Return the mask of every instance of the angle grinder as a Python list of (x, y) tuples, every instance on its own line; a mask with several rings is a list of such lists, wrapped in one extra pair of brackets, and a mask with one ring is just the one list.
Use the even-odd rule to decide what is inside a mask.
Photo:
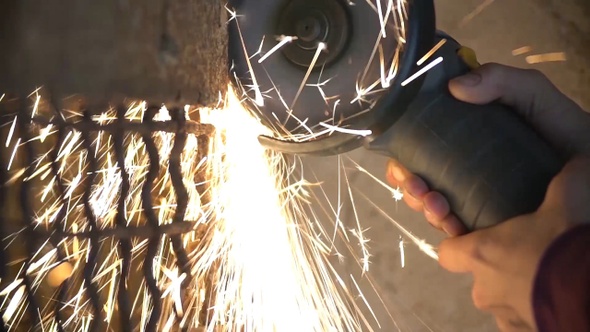
[(347, 152), (360, 146), (395, 159), (426, 181), (430, 188), (446, 196), (454, 213), (471, 231), (491, 226), (513, 217), (536, 210), (544, 198), (548, 184), (564, 165), (564, 160), (513, 111), (500, 104), (474, 105), (455, 100), (448, 91), (448, 81), (475, 68), (478, 64), (473, 52), (436, 28), (433, 0), (234, 0), (229, 2), (234, 14), (229, 26), (230, 40), (230, 72), (237, 85), (241, 86), (247, 103), (260, 120), (276, 134), (272, 136), (260, 136), (260, 142), (266, 147), (289, 154), (316, 155), (332, 155)]

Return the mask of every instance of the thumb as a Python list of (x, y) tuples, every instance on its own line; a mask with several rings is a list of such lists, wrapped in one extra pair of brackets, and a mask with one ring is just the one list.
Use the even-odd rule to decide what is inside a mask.
[(556, 210), (560, 210), (567, 222), (574, 224), (585, 223), (590, 223), (590, 157), (586, 156), (580, 156), (568, 162), (560, 173), (553, 179), (548, 188), (546, 197), (540, 209)]
[(486, 104), (497, 101), (510, 107), (529, 123), (534, 129), (552, 145), (567, 156), (590, 151), (590, 114), (586, 113), (574, 102), (563, 94), (539, 71), (520, 69), (492, 63), (482, 66), (470, 73), (452, 80), (449, 84), (449, 89), (455, 98), (468, 103), (477, 104)]
[(445, 239), (438, 247), (439, 263), (442, 267), (450, 272), (457, 273), (464, 273), (471, 272), (473, 263), (476, 260), (473, 258), (479, 256), (477, 246), (479, 233), (471, 233), (458, 237)]

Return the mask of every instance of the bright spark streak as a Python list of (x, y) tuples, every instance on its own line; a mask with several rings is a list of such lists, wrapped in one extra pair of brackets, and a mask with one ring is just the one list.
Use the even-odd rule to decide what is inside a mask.
[(326, 48), (326, 44), (322, 42), (320, 42), (317, 48), (313, 58), (304, 77), (302, 82), (296, 95), (292, 103), (290, 109), (291, 113), (300, 95), (306, 85), (307, 82), (321, 54)]
[(7, 308), (6, 309), (2, 317), (4, 322), (9, 322), (12, 320), (13, 316), (17, 310), (20, 306), (22, 301), (25, 294), (26, 287), (23, 284), (15, 293), (12, 297)]
[(530, 46), (524, 46), (513, 50), (512, 53), (513, 56), (517, 56), (526, 54), (532, 51), (532, 47)]
[(535, 64), (547, 62), (560, 62), (567, 61), (567, 57), (565, 53), (563, 52), (556, 52), (552, 53), (547, 53), (543, 54), (531, 55), (527, 56), (525, 59), (528, 64)]
[(364, 137), (369, 136), (373, 133), (372, 132), (371, 130), (361, 130), (349, 129), (336, 126), (327, 124), (328, 123), (320, 122), (320, 125), (330, 130), (335, 132), (339, 132), (352, 135), (360, 136)]
[(380, 19), (381, 33), (382, 37), (385, 38), (387, 37), (386, 28), (386, 18), (383, 14), (382, 6), (381, 4), (381, 0), (376, 0), (378, 13)]
[(399, 241), (400, 258), (401, 262), (401, 267), (404, 268), (405, 268), (405, 249), (404, 242), (402, 236), (400, 236)]
[(442, 39), (426, 54), (417, 62), (417, 65), (420, 66), (423, 64), (437, 51), (447, 42), (447, 39)]
[(373, 317), (379, 328), (381, 328), (381, 325), (375, 313), (370, 306), (366, 298), (361, 290), (361, 289), (352, 274), (350, 277), (354, 284), (359, 294), (359, 295), (365, 304), (369, 309)]
[(439, 57), (420, 70), (410, 77), (403, 82), (402, 81), (401, 86), (405, 86), (409, 84), (439, 64), (443, 61), (443, 57)]
[(463, 18), (459, 24), (459, 27), (463, 27), (469, 23), (471, 21), (477, 16), (483, 12), (486, 8), (493, 4), (495, 0), (486, 0), (479, 5), (470, 13)]
[(19, 147), (20, 146), (21, 138), (19, 138), (14, 148), (9, 161), (7, 168), (7, 170), (10, 170), (16, 154)]
[(36, 99), (33, 108), (31, 117), (34, 118), (36, 116), (38, 109), (39, 104), (41, 97), (38, 93), (36, 96)]
[(383, 187), (389, 191), (391, 192), (393, 198), (397, 201), (399, 201), (403, 199), (403, 192), (399, 187), (395, 189), (388, 185), (382, 181), (365, 169), (355, 162), (355, 164), (358, 170), (364, 173), (370, 177)]
[(12, 139), (12, 137), (14, 133), (17, 121), (18, 116), (15, 116), (8, 134), (5, 147), (9, 147), (10, 143)]
[(382, 88), (388, 88), (390, 85), (390, 81), (387, 76), (386, 73), (385, 66), (385, 62), (382, 45), (381, 47), (381, 44), (379, 48), (380, 62), (380, 70), (381, 84)]
[(279, 43), (276, 45), (267, 53), (258, 60), (258, 64), (263, 62), (269, 57), (281, 48), (292, 41), (297, 39), (297, 37), (295, 36), (280, 36), (279, 39)]
[(255, 93), (255, 97), (254, 102), (260, 107), (264, 106), (264, 99), (261, 92), (250, 60), (248, 57), (248, 53), (245, 42), (243, 38), (239, 21), (235, 12), (230, 11), (231, 16), (231, 20), (235, 20), (235, 23), (238, 30), (238, 35), (239, 35), (243, 51), (246, 58), (246, 62), (249, 70), (252, 81), (253, 87)]

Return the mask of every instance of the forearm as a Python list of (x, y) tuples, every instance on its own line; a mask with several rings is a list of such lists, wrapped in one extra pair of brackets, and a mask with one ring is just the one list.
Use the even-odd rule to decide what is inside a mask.
[(533, 291), (533, 307), (538, 328), (540, 332), (567, 331), (590, 332), (590, 225), (576, 227), (559, 237), (548, 249), (540, 263)]

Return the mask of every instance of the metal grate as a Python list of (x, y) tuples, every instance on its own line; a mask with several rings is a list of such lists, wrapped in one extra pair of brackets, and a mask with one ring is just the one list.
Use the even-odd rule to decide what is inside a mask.
[[(208, 154), (207, 145), (215, 129), (210, 125), (199, 123), (198, 112), (190, 115), (194, 120), (188, 120), (185, 109), (169, 109), (170, 119), (155, 120), (161, 109), (157, 107), (143, 108), (141, 119), (128, 117), (128, 107), (111, 110), (109, 121), (98, 120), (100, 115), (89, 110), (67, 113), (50, 106), (45, 113), (28, 105), (3, 118), (3, 132), (14, 130), (6, 153), (0, 154), (0, 181), (3, 185), (0, 195), (3, 210), (16, 209), (7, 197), (20, 191), (18, 212), (0, 214), (1, 235), (4, 247), (14, 247), (24, 242), (25, 249), (24, 262), (14, 276), (10, 276), (16, 262), (8, 250), (0, 250), (2, 289), (6, 289), (15, 280), (23, 280), (15, 289), (22, 289), (24, 296), (19, 308), (27, 308), (20, 319), (14, 318), (19, 314), (8, 312), (16, 291), (3, 294), (2, 325), (7, 330), (38, 330), (50, 328), (59, 331), (67, 331), (82, 328), (89, 331), (102, 331), (106, 328), (123, 331), (138, 330), (142, 324), (146, 331), (161, 330), (164, 308), (161, 300), (164, 288), (154, 275), (154, 259), (165, 250), (169, 250), (179, 271), (186, 276), (182, 284), (186, 286), (191, 281), (190, 256), (183, 241), (183, 235), (198, 231), (198, 222), (186, 220), (190, 197), (183, 172), (182, 158), (189, 136), (199, 141), (195, 162), (205, 160)], [(113, 211), (106, 211), (113, 221), (108, 228), (97, 214), (93, 194), (104, 167), (101, 154), (99, 136), (108, 137), (109, 155), (115, 158), (109, 162), (126, 167), (115, 167), (119, 173), (118, 194)], [(116, 304), (108, 304), (105, 295), (107, 286), (97, 281), (100, 266), (108, 260), (109, 248), (116, 250), (118, 278), (110, 287), (116, 287)], [(144, 165), (142, 185), (132, 184), (128, 167), (129, 141), (132, 137), (137, 142), (141, 138), (143, 153), (149, 162)], [(168, 178), (175, 201), (171, 220), (164, 222), (157, 212), (157, 194), (163, 178)], [(61, 264), (72, 264), (80, 274), (79, 281), (73, 280), (74, 275), (66, 278), (47, 296), (43, 278)], [(63, 146), (71, 143), (71, 135), (78, 135), (74, 153), (67, 162), (80, 162), (79, 179), (69, 175), (64, 165)], [(167, 161), (163, 162), (161, 147), (157, 146), (156, 133), (173, 135)], [(29, 271), (39, 269), (44, 247), (53, 253), (43, 277)], [(201, 201), (207, 199), (205, 171), (194, 175)], [(40, 215), (48, 203), (39, 197), (44, 195), (53, 197), (52, 205), (57, 206), (51, 214), (51, 220), (40, 221)], [(137, 304), (137, 289), (143, 289), (151, 299), (148, 312), (141, 312), (142, 306)], [(71, 323), (75, 305), (84, 306), (77, 312), (85, 312), (89, 320)], [(141, 202), (141, 211), (129, 212), (129, 197), (136, 195)], [(75, 243), (84, 248), (77, 266), (71, 262)], [(182, 330), (183, 313), (176, 311), (176, 320), (173, 325)], [(72, 299), (72, 289), (83, 288), (83, 298)], [(72, 229), (74, 223), (82, 218), (85, 228), (77, 231)], [(44, 141), (38, 137), (43, 131), (52, 138)], [(48, 195), (44, 190), (48, 180), (52, 188)], [(20, 215), (23, 224), (19, 226), (13, 215)], [(195, 313), (197, 319), (206, 320), (206, 314)], [(10, 171), (6, 171), (10, 159), (13, 164)], [(139, 246), (143, 247), (140, 254), (133, 251)], [(76, 160), (76, 156), (86, 156), (84, 161)], [(71, 184), (78, 180), (77, 188)], [(191, 294), (182, 294), (183, 298)]]

